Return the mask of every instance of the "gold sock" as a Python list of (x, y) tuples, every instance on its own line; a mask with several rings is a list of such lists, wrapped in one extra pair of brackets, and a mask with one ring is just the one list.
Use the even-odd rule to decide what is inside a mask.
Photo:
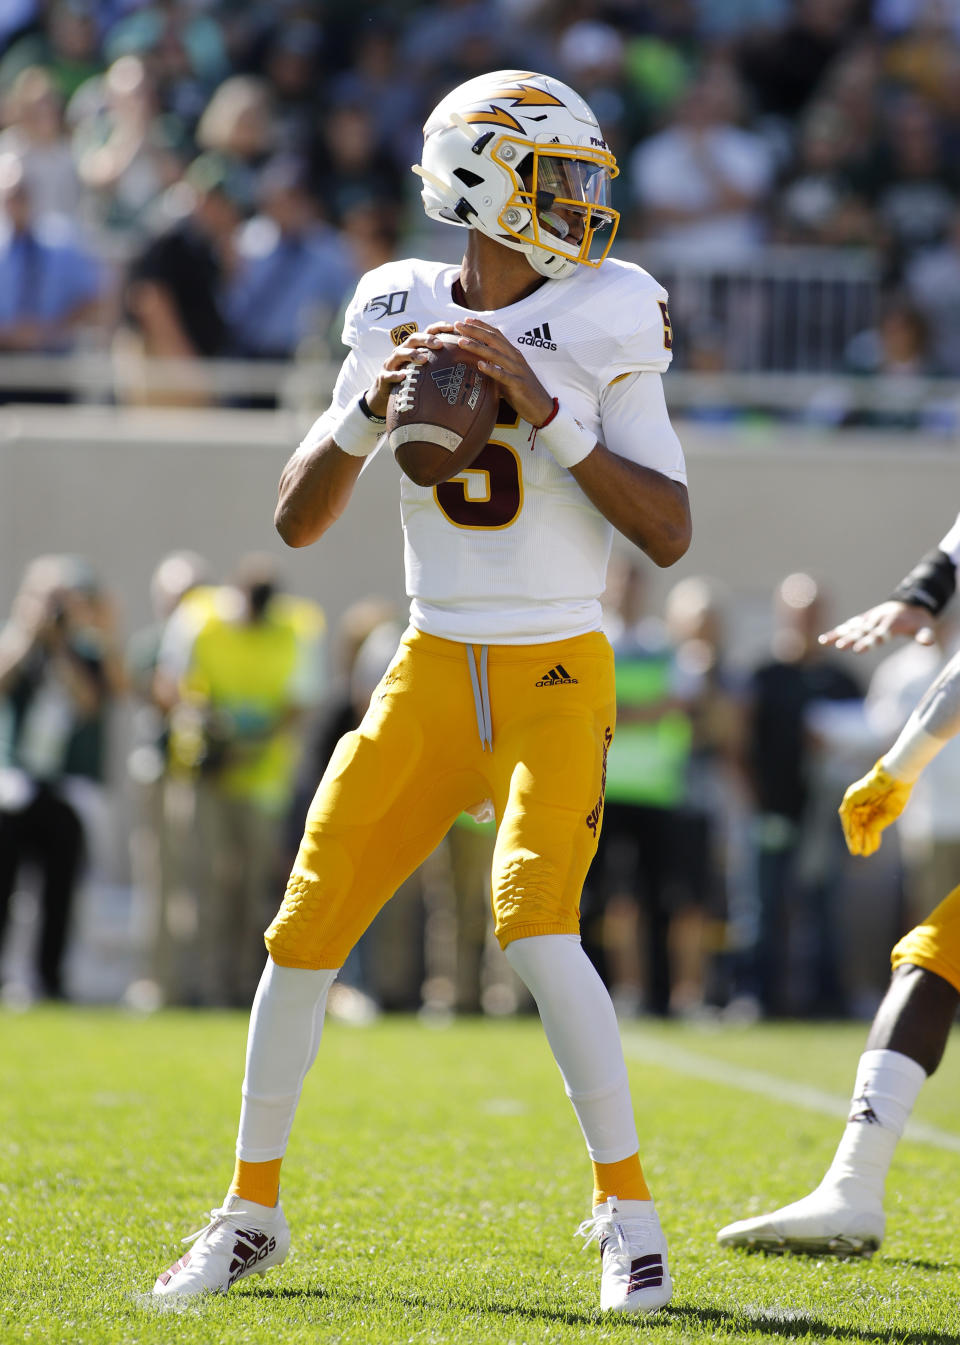
[(277, 1204), (279, 1196), (279, 1183), (282, 1158), (261, 1162), (247, 1162), (240, 1159), (236, 1159), (234, 1176), (230, 1188), (230, 1193), (255, 1203), (271, 1207)]
[(594, 1207), (603, 1204), (612, 1196), (622, 1200), (650, 1200), (651, 1196), (643, 1174), (638, 1153), (613, 1163), (593, 1163), (594, 1192), (593, 1199)]

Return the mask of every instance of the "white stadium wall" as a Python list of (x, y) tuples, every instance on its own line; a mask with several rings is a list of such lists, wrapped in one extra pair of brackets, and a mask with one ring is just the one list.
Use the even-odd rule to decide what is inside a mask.
[[(208, 555), (217, 575), (226, 576), (239, 556), (252, 549), (276, 553), (290, 589), (321, 601), (332, 623), (352, 600), (375, 592), (403, 601), (401, 550), (395, 464), (382, 456), (361, 481), (347, 515), (318, 545), (299, 552), (287, 550), (273, 531), (272, 516), (279, 473), (305, 425), (289, 413), (122, 411), (81, 407), (68, 410), (0, 409), (0, 613), (6, 613), (27, 560), (44, 551), (69, 551), (87, 555), (118, 599), (125, 632), (149, 622), (148, 581), (156, 562), (172, 548), (189, 547)], [(737, 605), (754, 614), (746, 626), (757, 634), (775, 581), (792, 570), (807, 569), (824, 582), (836, 617), (884, 595), (909, 566), (942, 535), (960, 507), (960, 453), (952, 441), (889, 433), (716, 429), (678, 423), (687, 454), (694, 519), (694, 544), (682, 562), (666, 573), (650, 570), (655, 598), (684, 574), (703, 573), (725, 580)]]

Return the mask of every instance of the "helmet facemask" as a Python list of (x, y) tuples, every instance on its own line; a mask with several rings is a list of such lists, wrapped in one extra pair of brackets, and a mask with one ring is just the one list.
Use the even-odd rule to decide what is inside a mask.
[[(512, 173), (516, 188), (500, 212), (497, 223), (512, 237), (533, 247), (528, 256), (534, 269), (540, 271), (537, 261), (549, 268), (540, 274), (556, 275), (559, 269), (552, 257), (597, 268), (608, 254), (619, 224), (619, 214), (610, 204), (610, 183), (619, 171), (613, 155), (605, 150), (569, 145), (540, 145), (503, 135), (490, 149), (491, 158)], [(572, 268), (563, 267), (563, 274), (568, 274)]]

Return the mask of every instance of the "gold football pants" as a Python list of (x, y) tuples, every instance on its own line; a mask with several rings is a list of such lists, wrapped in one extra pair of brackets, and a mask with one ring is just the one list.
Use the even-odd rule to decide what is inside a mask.
[(599, 632), (541, 645), (472, 647), (409, 630), (373, 696), (362, 724), (339, 741), (309, 809), (304, 834), (279, 913), (267, 932), (266, 944), (275, 962), (286, 967), (338, 968), (383, 904), (439, 843), (459, 813), (489, 798), (499, 823), (491, 876), (495, 929), (502, 947), (523, 936), (578, 933), (580, 892), (596, 848), (600, 825), (607, 753), (615, 724), (613, 657), (608, 641)]
[(938, 975), (960, 992), (960, 886), (951, 891), (926, 919), (909, 931), (894, 947), (891, 958), (893, 969), (905, 963), (917, 965)]

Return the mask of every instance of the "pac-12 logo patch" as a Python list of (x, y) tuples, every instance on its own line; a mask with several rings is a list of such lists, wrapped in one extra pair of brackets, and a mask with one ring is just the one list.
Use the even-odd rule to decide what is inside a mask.
[(394, 346), (400, 346), (408, 337), (418, 330), (418, 324), (415, 322), (405, 322), (391, 329), (390, 336)]

